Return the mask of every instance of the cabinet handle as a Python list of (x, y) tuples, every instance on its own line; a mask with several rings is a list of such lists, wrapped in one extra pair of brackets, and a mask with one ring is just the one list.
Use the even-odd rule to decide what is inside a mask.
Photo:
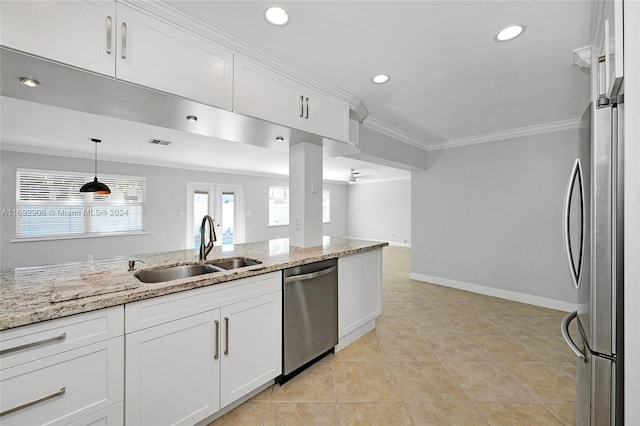
[(228, 355), (229, 353), (229, 318), (227, 317), (224, 318), (225, 322), (225, 348), (224, 355)]
[(106, 53), (111, 55), (112, 51), (112, 18), (109, 16), (107, 16), (106, 21), (106, 42), (107, 40), (106, 47)]
[(301, 118), (304, 116), (304, 97), (302, 94), (300, 97), (301, 105), (300, 119)]
[(30, 348), (33, 347), (50, 343), (60, 340), (64, 340), (66, 337), (66, 333), (62, 333), (61, 335), (47, 339), (35, 342), (25, 344), (11, 348), (1, 350), (0, 355), (5, 355), (5, 354)]
[(219, 359), (219, 321), (217, 320), (215, 320), (215, 351), (214, 358), (215, 360)]
[(308, 119), (309, 117), (309, 99), (310, 98), (306, 97), (306, 114), (305, 119)]
[(121, 43), (122, 41), (121, 50), (121, 57), (122, 59), (126, 59), (127, 38), (127, 25), (126, 23), (122, 23), (121, 28)]
[(56, 392), (33, 401), (27, 403), (2, 412), (0, 412), (0, 417), (13, 413), (32, 406), (38, 404), (65, 394), (67, 388), (63, 387), (58, 391)]

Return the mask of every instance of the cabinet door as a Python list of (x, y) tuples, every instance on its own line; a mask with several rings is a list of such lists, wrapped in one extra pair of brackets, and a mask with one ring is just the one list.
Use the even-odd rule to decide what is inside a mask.
[(301, 120), (304, 113), (297, 85), (292, 81), (283, 75), (268, 69), (257, 63), (236, 55), (234, 59), (234, 93), (233, 110), (238, 113), (262, 119), (293, 128), (301, 128)]
[(118, 4), (117, 46), (118, 50), (116, 69), (117, 78), (221, 108), (231, 110), (233, 82), (232, 77), (233, 55), (231, 51), (217, 44), (138, 12), (126, 6)]
[(124, 341), (123, 336), (83, 347), (0, 371), (0, 412), (4, 413), (2, 417), (2, 425), (58, 425), (67, 424), (122, 401), (124, 388), (123, 378), (124, 364)]
[(382, 248), (339, 258), (338, 272), (339, 276), (338, 309), (338, 316), (339, 338), (343, 337), (374, 319), (381, 313), (382, 287)]
[(1, 45), (99, 73), (114, 76), (115, 72), (115, 44), (116, 8), (115, 1), (4, 1), (1, 5)]
[(223, 352), (221, 366), (221, 406), (225, 406), (280, 375), (282, 366), (282, 293), (279, 291), (221, 308), (222, 326), (223, 330), (221, 343)]
[(126, 425), (162, 425), (177, 424), (190, 425), (216, 412), (219, 408), (219, 361), (215, 359), (216, 343), (216, 321), (219, 321), (219, 310), (213, 310), (126, 335)]
[(339, 100), (319, 93), (310, 89), (303, 89), (304, 106), (303, 129), (308, 132), (316, 134), (340, 141), (349, 141), (349, 105), (345, 102)]

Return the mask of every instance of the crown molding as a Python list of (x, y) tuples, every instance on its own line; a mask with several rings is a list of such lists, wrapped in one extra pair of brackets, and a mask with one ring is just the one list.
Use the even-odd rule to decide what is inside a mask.
[(585, 47), (578, 48), (573, 50), (572, 64), (581, 68), (586, 68), (590, 69), (592, 61), (592, 46), (583, 46)]
[(205, 23), (161, 1), (118, 0), (118, 2), (139, 11), (152, 16), (172, 26), (191, 31), (201, 37), (222, 45), (237, 53), (257, 61), (283, 74), (299, 83), (310, 87), (338, 99), (347, 102), (353, 112), (352, 117), (361, 123), (368, 115), (368, 110), (361, 100), (348, 92), (325, 82), (289, 64), (274, 57), (235, 37)]
[(403, 131), (388, 125), (368, 115), (362, 123), (364, 127), (399, 141), (423, 150), (429, 148), (430, 144), (415, 137)]
[(429, 145), (429, 151), (459, 147), (482, 143), (522, 137), (581, 128), (581, 119), (577, 119), (573, 119), (519, 128), (458, 139), (441, 142)]

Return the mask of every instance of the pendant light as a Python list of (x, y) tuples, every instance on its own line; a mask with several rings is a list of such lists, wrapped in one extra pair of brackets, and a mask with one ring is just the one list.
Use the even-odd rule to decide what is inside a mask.
[(111, 191), (108, 186), (98, 181), (97, 176), (97, 144), (102, 141), (99, 139), (91, 139), (92, 142), (95, 143), (95, 155), (94, 180), (86, 183), (81, 187), (80, 192), (93, 192), (98, 194), (107, 195), (111, 193)]

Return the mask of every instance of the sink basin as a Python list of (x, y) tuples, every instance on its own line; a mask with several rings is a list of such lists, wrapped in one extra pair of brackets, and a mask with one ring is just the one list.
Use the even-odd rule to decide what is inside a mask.
[(210, 264), (193, 264), (191, 265), (182, 265), (142, 271), (135, 274), (136, 278), (142, 282), (147, 283), (155, 283), (190, 277), (217, 272), (222, 272), (226, 269)]
[(243, 267), (256, 265), (262, 263), (262, 262), (253, 259), (245, 258), (233, 258), (229, 259), (225, 259), (215, 260), (211, 261), (211, 265), (213, 265), (226, 270), (235, 269)]

